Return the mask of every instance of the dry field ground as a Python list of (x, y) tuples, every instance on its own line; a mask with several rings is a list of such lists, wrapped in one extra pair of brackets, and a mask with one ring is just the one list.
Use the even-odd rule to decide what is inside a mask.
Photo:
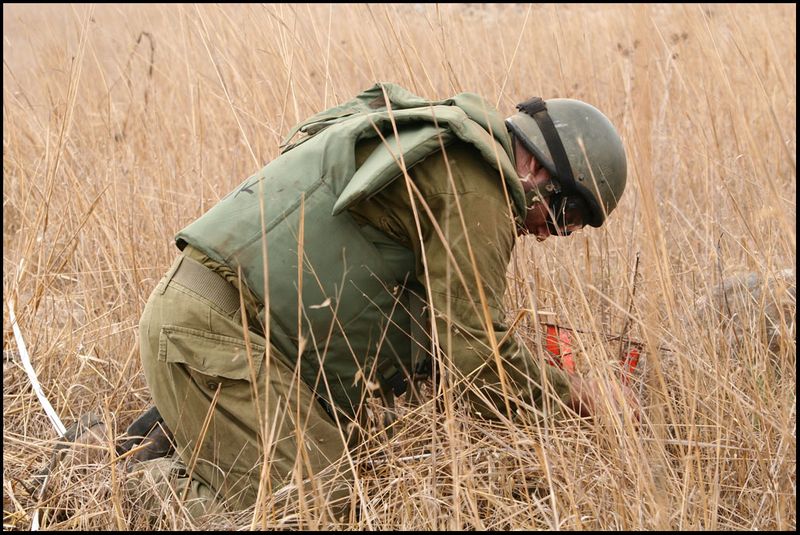
[[(796, 529), (796, 366), (794, 276), (796, 257), (796, 11), (795, 5), (355, 5), (26, 6), (3, 4), (3, 529), (30, 529), (37, 508), (42, 529), (156, 529), (286, 527), (361, 529), (787, 529)], [(462, 91), (478, 92), (508, 115), (516, 102), (533, 95), (580, 98), (605, 111), (621, 131), (629, 156), (629, 187), (606, 227), (586, 230), (567, 240), (520, 241), (509, 269), (508, 316), (523, 308), (589, 332), (576, 334), (583, 373), (614, 375), (614, 347), (594, 332), (625, 333), (645, 342), (645, 355), (634, 384), (644, 408), (640, 427), (605, 412), (592, 422), (570, 421), (510, 426), (474, 419), (457, 399), (426, 404), (401, 421), (392, 440), (375, 439), (358, 453), (357, 516), (335, 526), (308, 508), (295, 515), (274, 506), (193, 521), (181, 509), (150, 520), (121, 489), (124, 474), (111, 463), (65, 463), (54, 473), (48, 494), (39, 501), (25, 488), (32, 475), (45, 466), (57, 436), (31, 388), (18, 357), (8, 310), (11, 304), (45, 394), (66, 424), (93, 409), (121, 432), (150, 401), (137, 355), (137, 324), (147, 297), (176, 254), (171, 236), (277, 154), (279, 142), (295, 122), (349, 98), (379, 80), (394, 81), (425, 97), (443, 98)], [(522, 329), (535, 345), (535, 316)]]

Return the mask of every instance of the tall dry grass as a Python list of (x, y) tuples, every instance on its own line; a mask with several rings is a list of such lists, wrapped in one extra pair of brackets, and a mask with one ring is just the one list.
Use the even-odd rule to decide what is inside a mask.
[[(770, 353), (762, 320), (776, 289), (763, 283), (763, 298), (746, 300), (736, 314), (700, 314), (697, 302), (712, 302), (726, 277), (748, 271), (767, 281), (796, 263), (796, 7), (792, 5), (661, 5), (547, 6), (487, 5), (3, 6), (3, 298), (11, 301), (46, 394), (67, 423), (90, 409), (101, 412), (121, 432), (150, 401), (137, 356), (137, 324), (147, 296), (176, 255), (171, 236), (278, 153), (278, 144), (292, 124), (381, 80), (394, 81), (425, 97), (442, 98), (464, 90), (479, 93), (508, 115), (516, 102), (532, 95), (580, 98), (601, 108), (621, 130), (629, 155), (629, 186), (622, 203), (604, 228), (587, 230), (568, 240), (520, 241), (510, 269), (509, 315), (523, 307), (581, 330), (628, 334), (646, 342), (646, 355), (635, 385), (644, 406), (641, 427), (604, 413), (595, 420), (511, 426), (474, 419), (457, 399), (423, 405), (401, 420), (391, 440), (374, 439), (359, 458), (358, 518), (337, 527), (356, 529), (790, 529), (796, 528), (796, 351), (793, 301), (777, 323), (783, 341)], [(310, 513), (288, 518), (279, 509), (253, 517), (252, 510), (194, 522), (178, 510), (153, 523), (121, 493), (119, 474), (107, 464), (66, 467), (54, 480), (41, 525), (51, 528), (331, 527)], [(14, 355), (4, 359), (3, 422), (4, 529), (28, 529), (38, 504), (24, 483), (46, 464), (55, 436)], [(576, 334), (584, 371), (613, 375), (614, 348), (596, 334)], [(17, 349), (4, 306), (4, 356)], [(536, 344), (535, 316), (528, 321), (527, 336)]]

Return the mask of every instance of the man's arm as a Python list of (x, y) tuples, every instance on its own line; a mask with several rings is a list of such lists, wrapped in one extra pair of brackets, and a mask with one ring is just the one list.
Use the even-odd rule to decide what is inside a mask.
[(431, 158), (412, 170), (413, 185), (401, 184), (412, 191), (414, 202), (396, 192), (394, 199), (403, 197), (407, 203), (404, 210), (390, 210), (409, 237), (417, 259), (417, 278), (429, 291), (439, 345), (451, 369), (470, 386), (468, 396), (478, 411), (487, 416), (506, 411), (505, 390), (512, 412), (517, 399), (524, 405), (542, 406), (544, 382), (548, 383), (553, 393), (567, 403), (570, 399), (568, 378), (564, 372), (538, 361), (523, 345), (519, 344), (503, 320), (502, 301), (507, 286), (506, 271), (514, 245), (515, 233), (500, 177), (466, 145), (458, 144), (447, 148), (449, 166), (441, 157)]

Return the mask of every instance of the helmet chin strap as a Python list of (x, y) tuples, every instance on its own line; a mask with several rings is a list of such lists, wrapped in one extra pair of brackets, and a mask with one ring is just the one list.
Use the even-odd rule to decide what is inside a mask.
[(566, 194), (577, 193), (573, 171), (559, 134), (547, 110), (547, 105), (541, 97), (533, 97), (517, 105), (517, 109), (535, 120), (543, 136), (550, 154), (552, 163), (548, 165), (547, 159), (538, 148), (534, 146), (525, 134), (511, 121), (507, 119), (506, 124), (508, 128), (529, 152), (534, 157), (551, 172), (551, 180), (542, 187), (551, 195), (562, 192)]
[[(517, 105), (517, 109), (533, 118), (536, 122), (544, 138), (552, 160), (558, 182), (567, 190), (574, 189), (575, 178), (568, 157), (556, 128), (548, 112), (545, 101), (539, 97), (534, 97)], [(531, 150), (526, 136), (522, 136), (523, 144)], [(532, 154), (537, 155), (538, 150), (533, 150)]]
[[(528, 100), (517, 105), (517, 109), (533, 118), (536, 122), (544, 138), (550, 153), (555, 172), (553, 177), (546, 183), (542, 185), (537, 185), (525, 191), (526, 205), (530, 207), (537, 203), (553, 197), (561, 198), (561, 194), (577, 193), (572, 168), (560, 137), (547, 109), (546, 103), (539, 97), (533, 97)], [(527, 150), (544, 165), (545, 160), (539, 150), (531, 144), (530, 140), (510, 121), (506, 121), (507, 126), (522, 143)], [(569, 235), (571, 232), (559, 228), (553, 223), (557, 218), (557, 214), (553, 213), (558, 207), (548, 206), (549, 216), (547, 222), (548, 227), (552, 235)]]

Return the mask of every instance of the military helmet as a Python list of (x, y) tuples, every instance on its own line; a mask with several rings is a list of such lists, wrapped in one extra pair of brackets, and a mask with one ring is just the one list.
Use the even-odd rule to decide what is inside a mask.
[(559, 189), (558, 194), (564, 196), (580, 195), (589, 207), (586, 223), (594, 227), (600, 227), (616, 206), (626, 186), (627, 164), (624, 148), (618, 133), (607, 117), (593, 106), (578, 100), (557, 98), (545, 101), (537, 96), (517, 105), (518, 112), (506, 120), (507, 127), (548, 171)]

